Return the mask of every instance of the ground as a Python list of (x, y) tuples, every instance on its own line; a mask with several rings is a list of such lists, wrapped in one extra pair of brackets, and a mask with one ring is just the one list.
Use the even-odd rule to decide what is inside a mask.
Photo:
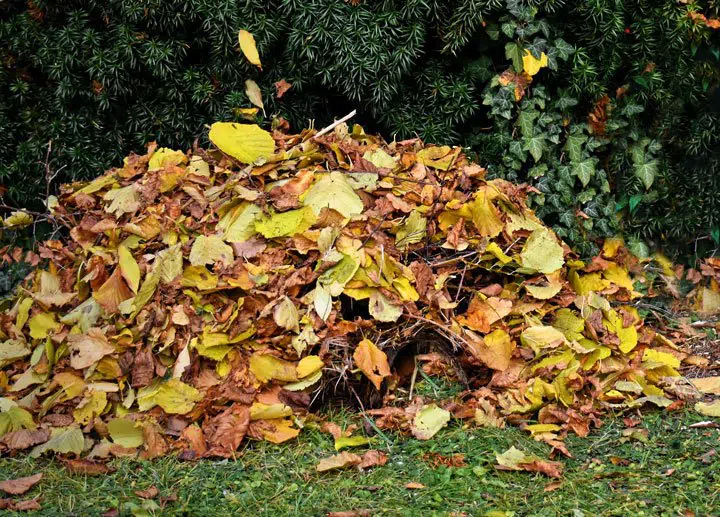
[[(275, 445), (263, 442), (249, 443), (236, 460), (183, 462), (172, 457), (143, 463), (126, 459), (113, 461), (114, 474), (90, 477), (70, 474), (58, 460), (0, 459), (0, 480), (44, 472), (44, 479), (22, 498), (40, 497), (43, 515), (99, 515), (114, 507), (123, 515), (324, 515), (332, 511), (367, 510), (373, 515), (474, 515), (508, 516), (712, 515), (720, 509), (720, 461), (715, 453), (720, 435), (718, 428), (689, 428), (702, 417), (683, 411), (672, 413), (650, 413), (634, 429), (647, 429), (647, 442), (622, 436), (626, 425), (618, 415), (586, 438), (569, 437), (567, 443), (575, 458), (562, 460), (566, 470), (556, 489), (551, 478), (524, 472), (502, 472), (495, 469), (495, 455), (512, 446), (547, 457), (549, 448), (517, 428), (499, 429), (464, 428), (456, 421), (428, 442), (387, 434), (375, 437), (374, 447), (389, 452), (388, 464), (365, 472), (346, 470), (319, 474), (314, 470), (319, 459), (334, 454), (332, 436), (307, 428), (295, 444)], [(465, 466), (437, 466), (432, 463), (463, 453)], [(134, 493), (154, 485), (160, 491), (157, 498), (145, 501)], [(342, 425), (360, 417), (340, 412), (330, 417)], [(177, 501), (168, 502), (161, 510), (158, 500), (176, 493)], [(421, 483), (425, 488), (411, 490), (404, 486), (409, 482)]]

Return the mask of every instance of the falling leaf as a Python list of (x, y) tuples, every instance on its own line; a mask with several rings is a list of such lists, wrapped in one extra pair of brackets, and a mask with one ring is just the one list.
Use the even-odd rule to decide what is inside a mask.
[(261, 158), (268, 158), (275, 151), (275, 142), (270, 134), (256, 125), (231, 123), (232, 122), (217, 122), (212, 125), (208, 136), (212, 143), (225, 153), (243, 163), (252, 163)]
[(281, 79), (281, 80), (274, 83), (276, 90), (276, 98), (281, 99), (287, 91), (292, 87), (292, 84), (287, 82), (285, 79)]
[(413, 421), (411, 429), (414, 436), (419, 439), (423, 440), (427, 440), (431, 438), (447, 425), (450, 419), (450, 412), (439, 407), (434, 404), (430, 404), (422, 408), (416, 415)]
[(263, 102), (262, 93), (259, 87), (256, 82), (248, 78), (245, 82), (245, 92), (247, 96), (251, 103), (259, 108), (264, 111), (264, 106)]
[(390, 375), (390, 368), (388, 363), (386, 354), (375, 345), (372, 341), (365, 339), (360, 342), (355, 349), (353, 356), (354, 361), (357, 366), (371, 381), (377, 390), (380, 390), (382, 380)]
[(243, 53), (250, 63), (256, 66), (262, 71), (262, 66), (255, 42), (254, 36), (248, 31), (242, 29), (239, 31), (238, 38), (240, 47)]
[(43, 476), (42, 472), (34, 475), (0, 482), (0, 490), (13, 495), (20, 495), (25, 493), (31, 489), (35, 485), (40, 482)]

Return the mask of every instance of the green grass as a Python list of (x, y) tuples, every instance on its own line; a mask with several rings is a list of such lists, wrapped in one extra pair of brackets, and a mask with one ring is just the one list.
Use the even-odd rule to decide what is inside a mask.
[[(690, 429), (686, 426), (701, 419), (695, 414), (647, 414), (640, 427), (648, 430), (648, 443), (622, 439), (623, 422), (615, 419), (586, 438), (568, 437), (567, 445), (576, 458), (562, 460), (566, 469), (559, 489), (549, 492), (542, 491), (552, 480), (538, 474), (496, 471), (494, 455), (513, 446), (547, 457), (548, 446), (534, 441), (518, 429), (464, 429), (456, 421), (432, 440), (423, 442), (388, 434), (388, 443), (378, 437), (375, 446), (391, 454), (387, 465), (364, 472), (348, 470), (316, 474), (315, 467), (319, 459), (335, 453), (331, 436), (307, 428), (297, 442), (279, 446), (263, 442), (249, 444), (235, 461), (210, 461), (182, 462), (172, 457), (145, 463), (125, 459), (112, 461), (115, 474), (93, 477), (69, 474), (58, 460), (0, 459), (0, 479), (6, 479), (43, 472), (46, 477), (23, 498), (40, 496), (44, 515), (98, 515), (111, 508), (118, 508), (122, 515), (184, 514), (191, 515), (324, 515), (329, 511), (368, 510), (374, 515), (447, 515), (455, 511), (477, 516), (496, 511), (498, 515), (680, 515), (687, 509), (698, 515), (716, 515), (720, 506), (720, 460), (708, 452), (719, 445), (719, 429)], [(444, 455), (464, 453), (467, 466), (434, 468), (422, 457), (430, 451)], [(145, 502), (133, 493), (155, 484), (163, 497), (176, 492), (178, 499), (161, 510), (154, 501)], [(411, 480), (426, 485), (426, 489), (408, 490), (403, 486)], [(354, 417), (342, 413), (334, 419), (346, 423)], [(614, 465), (612, 455), (630, 463)]]

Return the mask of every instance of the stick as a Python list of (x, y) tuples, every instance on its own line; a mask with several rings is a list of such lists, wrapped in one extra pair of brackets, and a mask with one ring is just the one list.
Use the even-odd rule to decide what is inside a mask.
[(333, 130), (335, 127), (351, 118), (356, 115), (356, 110), (354, 110), (348, 114), (341, 119), (337, 120), (314, 135), (311, 139), (315, 139)]

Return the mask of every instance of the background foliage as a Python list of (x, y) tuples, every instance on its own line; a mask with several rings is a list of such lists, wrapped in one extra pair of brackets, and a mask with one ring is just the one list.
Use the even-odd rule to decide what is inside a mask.
[[(45, 193), (43, 160), (52, 139), (52, 168), (63, 169), (57, 181), (94, 176), (151, 140), (182, 148), (189, 147), (210, 121), (239, 119), (239, 109), (250, 107), (243, 81), (252, 77), (263, 90), (267, 124), (273, 116), (286, 117), (297, 130), (313, 117), (319, 127), (357, 106), (360, 120), (369, 129), (400, 138), (417, 135), (430, 142), (466, 144), (493, 175), (531, 183), (539, 190), (532, 201), (541, 217), (584, 253), (594, 252), (593, 239), (621, 229), (635, 238), (634, 247), (642, 252), (643, 241), (700, 254), (711, 254), (720, 240), (720, 43), (712, 22), (720, 10), (716, 1), (670, 0), (245, 0), (6, 0), (0, 6), (0, 180), (7, 189), (6, 204), (37, 205)], [(517, 101), (515, 85), (498, 80), (503, 72), (520, 73), (526, 48), (538, 59), (544, 52), (549, 60)], [(239, 54), (237, 32), (242, 27), (255, 34), (264, 68), (258, 71)], [(283, 78), (294, 86), (277, 100), (273, 83)]]

